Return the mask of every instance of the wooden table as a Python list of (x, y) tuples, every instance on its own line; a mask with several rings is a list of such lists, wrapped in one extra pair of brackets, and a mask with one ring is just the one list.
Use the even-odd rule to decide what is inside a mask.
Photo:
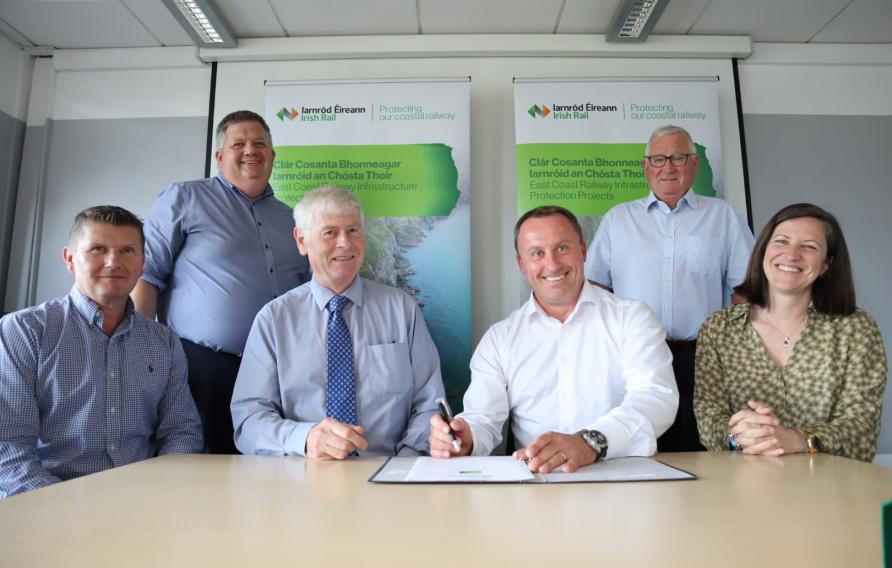
[(167, 456), (85, 477), (0, 501), (0, 567), (287, 566), (539, 566), (543, 567), (590, 566), (879, 566), (881, 562), (880, 505), (892, 496), (892, 469), (825, 455), (798, 455), (777, 459), (707, 452), (660, 455), (660, 460), (699, 475), (697, 481), (554, 485), (380, 485), (366, 482), (384, 459), (363, 458), (342, 462), (313, 462), (298, 458), (192, 455)]

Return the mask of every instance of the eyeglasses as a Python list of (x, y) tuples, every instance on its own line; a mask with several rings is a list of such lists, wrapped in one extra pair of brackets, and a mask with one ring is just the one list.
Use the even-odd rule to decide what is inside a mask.
[(689, 154), (680, 153), (678, 154), (674, 154), (670, 156), (662, 155), (657, 155), (645, 156), (645, 157), (651, 166), (657, 168), (663, 167), (667, 161), (671, 161), (674, 166), (681, 166), (686, 164), (690, 157), (698, 155), (693, 153)]

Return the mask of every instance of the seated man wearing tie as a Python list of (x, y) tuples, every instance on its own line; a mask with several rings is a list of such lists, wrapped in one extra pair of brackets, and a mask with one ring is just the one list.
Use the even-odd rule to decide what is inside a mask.
[(341, 459), (360, 453), (383, 455), (417, 455), (428, 452), (427, 434), (429, 418), (437, 411), (435, 399), (444, 395), (438, 355), (416, 301), (403, 291), (358, 277), (365, 253), (362, 207), (353, 194), (338, 188), (324, 186), (306, 194), (294, 209), (295, 238), (300, 253), (307, 256), (313, 273), (312, 280), (268, 303), (256, 316), (245, 348), (232, 399), (231, 408), (237, 449), (246, 454), (301, 455), (316, 459)]
[[(547, 473), (559, 468), (566, 473), (604, 458), (653, 455), (657, 437), (669, 427), (677, 411), (678, 395), (664, 332), (653, 312), (643, 302), (619, 298), (586, 281), (583, 270), (586, 248), (578, 221), (570, 211), (558, 206), (542, 206), (523, 214), (515, 226), (516, 261), (533, 290), (529, 300), (506, 319), (493, 325), (480, 341), (470, 363), (472, 379), (464, 398), (464, 412), (447, 425), (438, 414), (431, 418), (430, 450), (434, 457), (446, 458), (456, 455), (488, 455), (501, 441), (504, 422), (510, 417), (512, 432), (519, 449), (514, 456), (527, 461), (532, 472)], [(450, 426), (459, 440), (458, 448), (453, 447)]]

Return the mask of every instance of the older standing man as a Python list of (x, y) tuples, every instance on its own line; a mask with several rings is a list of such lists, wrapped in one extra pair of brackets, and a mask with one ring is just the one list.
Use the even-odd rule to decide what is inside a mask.
[(294, 226), (290, 208), (274, 197), (269, 181), (275, 155), (268, 126), (261, 116), (249, 111), (236, 111), (223, 118), (216, 129), (216, 161), (220, 174), (210, 179), (175, 183), (161, 192), (146, 220), (146, 261), (144, 275), (132, 294), (137, 310), (168, 325), (181, 336), (189, 365), (189, 384), (203, 422), (208, 453), (236, 453), (229, 405), (244, 346), (255, 315), (263, 305), (309, 279), (307, 261), (295, 250), (291, 234)]
[[(643, 302), (620, 298), (585, 281), (583, 270), (586, 247), (578, 221), (572, 213), (561, 207), (543, 206), (523, 214), (515, 226), (515, 244), (518, 266), (533, 289), (530, 299), (506, 319), (493, 325), (481, 340), (471, 360), (472, 381), (464, 397), (464, 411), (448, 426), (438, 414), (431, 418), (430, 442), (431, 456), (444, 458), (456, 455), (487, 455), (500, 443), (503, 424), (510, 417), (514, 439), (521, 448), (514, 456), (529, 460), (530, 470), (544, 474), (561, 467), (566, 473), (604, 458), (653, 455), (657, 437), (667, 429), (676, 413), (678, 397), (664, 331), (650, 309)], [(449, 426), (457, 433), (461, 448), (453, 448)]]
[(699, 157), (690, 134), (681, 127), (669, 125), (656, 129), (649, 140), (642, 166), (652, 191), (646, 198), (614, 206), (602, 219), (589, 251), (585, 269), (588, 278), (621, 296), (645, 301), (659, 317), (668, 335), (680, 395), (679, 410), (674, 425), (659, 441), (659, 451), (689, 451), (702, 449), (693, 412), (693, 387), (695, 343), (699, 328), (710, 314), (730, 304), (733, 288), (743, 280), (754, 241), (752, 234), (743, 217), (724, 200), (697, 195), (691, 190), (699, 165)]
[(354, 195), (339, 188), (323, 187), (306, 194), (294, 209), (295, 239), (301, 254), (308, 256), (313, 274), (311, 281), (269, 303), (258, 313), (247, 342), (231, 405), (237, 448), (245, 453), (275, 455), (303, 455), (317, 459), (342, 459), (357, 453), (384, 455), (417, 455), (428, 452), (427, 423), (436, 408), (435, 398), (444, 396), (438, 356), (416, 301), (404, 291), (358, 277), (365, 252), (362, 209)]
[(129, 296), (143, 270), (143, 224), (130, 212), (112, 205), (88, 208), (77, 215), (62, 257), (76, 281), (68, 295), (0, 318), (0, 498), (167, 453), (194, 453), (202, 450), (201, 422), (187, 387), (185, 354), (176, 335), (167, 328), (135, 312)]

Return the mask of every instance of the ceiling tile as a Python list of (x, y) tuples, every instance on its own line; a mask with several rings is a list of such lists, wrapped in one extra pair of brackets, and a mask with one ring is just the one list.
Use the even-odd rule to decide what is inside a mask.
[(131, 12), (163, 46), (177, 46), (194, 45), (192, 39), (162, 2), (147, 2), (143, 0), (121, 0)]
[(651, 34), (660, 35), (685, 35), (698, 19), (703, 12), (710, 0), (679, 0), (674, 1), (670, 1), (659, 18)]
[(563, 0), (454, 0), (450, 1), (434, 0), (420, 0), (422, 33), (445, 34), (478, 33), (495, 34), (520, 33), (553, 33)]
[(228, 23), (239, 38), (256, 38), (285, 37), (285, 32), (268, 0), (216, 0), (217, 5)]
[(892, 0), (855, 0), (811, 40), (814, 43), (892, 43)]
[(804, 42), (809, 40), (851, 1), (848, 0), (712, 0), (691, 30), (691, 35), (750, 35), (754, 41), (765, 42)]
[(418, 33), (417, 14), (414, 0), (329, 0), (322, 2), (311, 0), (269, 0), (289, 36), (360, 35), (409, 35)]
[(161, 46), (158, 42), (125, 6), (116, 0), (7, 0), (0, 3), (0, 17), (36, 45), (48, 45), (58, 48), (150, 47)]
[(556, 32), (561, 33), (580, 33), (605, 34), (609, 27), (622, 0), (567, 0)]

